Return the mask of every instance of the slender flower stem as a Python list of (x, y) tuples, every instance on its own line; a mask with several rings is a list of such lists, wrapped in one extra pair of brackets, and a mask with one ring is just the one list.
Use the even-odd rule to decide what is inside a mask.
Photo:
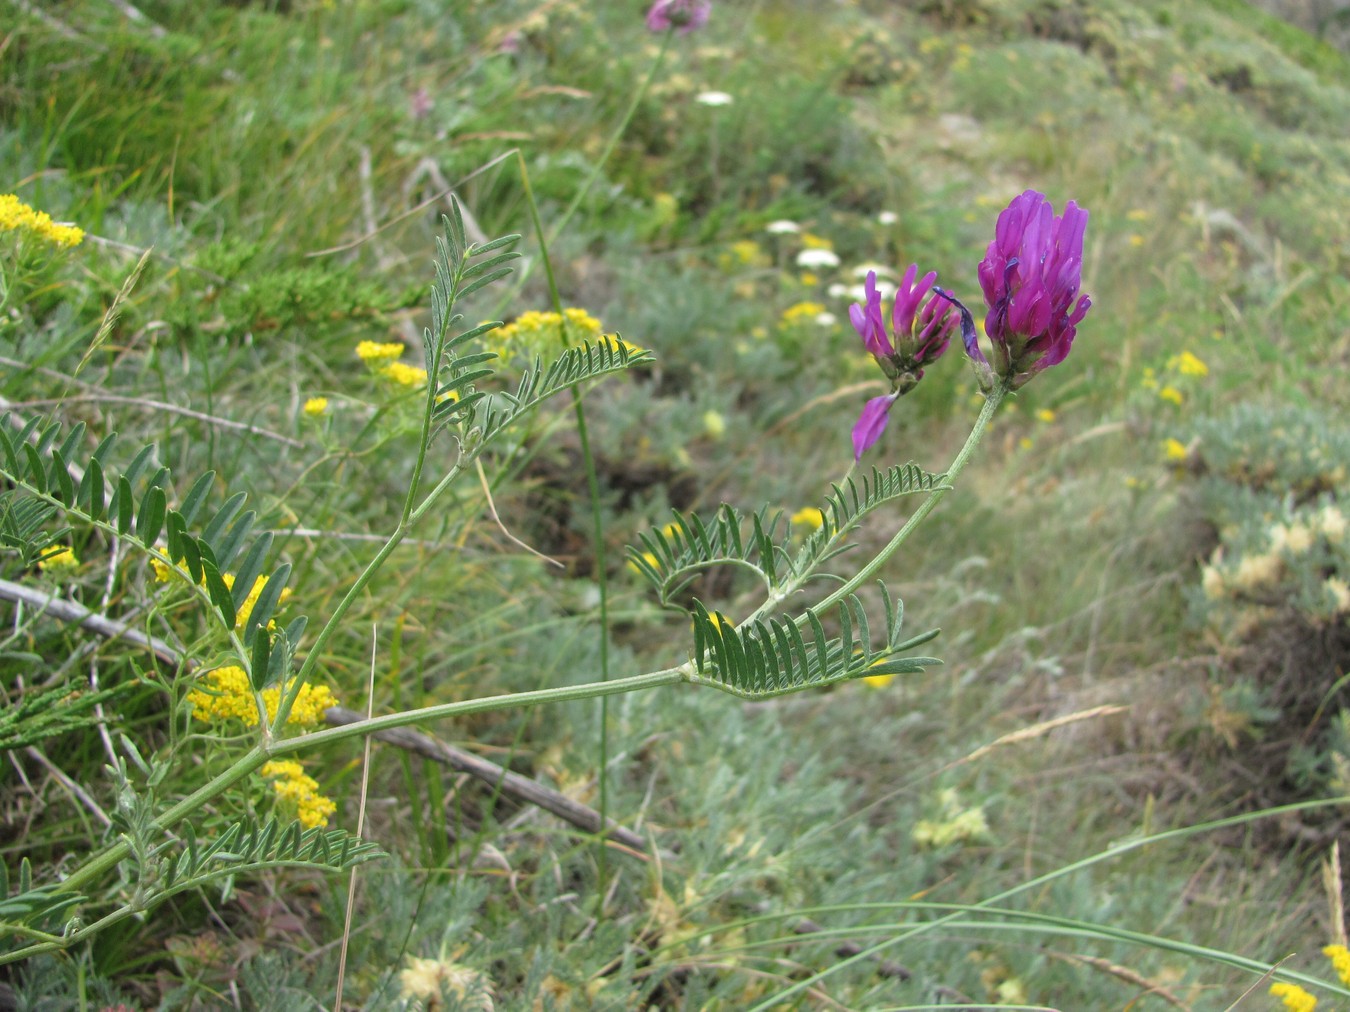
[[(545, 247), (555, 241), (575, 214), (593, 187), (648, 91), (663, 61), (674, 33), (673, 28), (665, 33), (659, 50), (647, 74), (635, 92), (632, 100), (587, 177), (561, 216), (546, 234), (538, 223), (538, 212), (530, 193), (523, 155), (517, 150), (528, 198), (541, 244)], [(522, 289), (529, 276), (532, 265), (527, 264), (518, 274), (515, 285), (503, 298), (502, 306), (508, 305)], [(550, 275), (550, 287), (552, 287), (551, 268), (545, 253), (544, 264)]]
[(626, 111), (582, 186), (577, 192), (559, 220), (554, 224), (548, 235), (548, 242), (552, 243), (560, 235), (598, 179), (601, 172), (629, 125), (652, 83), (663, 61), (674, 34), (674, 28), (664, 32), (661, 46), (646, 76), (635, 93)]
[(821, 612), (839, 602), (869, 581), (894, 554), (910, 535), (932, 511), (951, 488), (970, 459), (1000, 404), (1009, 390), (1005, 382), (991, 390), (973, 427), (965, 442), (945, 473), (943, 487), (933, 490), (886, 546), (851, 578), (816, 606)]
[(485, 697), (436, 705), (375, 717), (341, 726), (328, 728), (274, 743), (270, 750), (271, 756), (284, 756), (340, 740), (422, 722), (490, 711), (533, 707), (547, 704), (596, 698), (670, 685), (687, 680), (690, 673), (688, 664), (625, 678)]
[[(578, 436), (587, 478), (592, 518), (594, 563), (599, 595), (599, 654), (602, 683), (609, 680), (608, 638), (609, 634), (608, 593), (603, 523), (597, 470), (589, 439), (582, 396), (578, 387), (573, 385), (571, 391)], [(552, 302), (560, 321), (560, 337), (565, 343), (567, 323), (549, 252), (552, 237), (545, 234), (524, 161), (521, 156), (520, 165), (527, 202), (539, 242)], [(608, 809), (607, 767), (608, 763), (608, 700), (602, 696), (600, 710), (600, 730), (598, 746), (599, 817), (601, 826), (606, 824)], [(597, 895), (604, 899), (607, 857), (603, 836), (597, 839)], [(604, 157), (614, 147), (612, 142)]]
[[(929, 515), (953, 485), (973, 454), (990, 422), (1009, 389), (1005, 382), (990, 391), (969, 435), (944, 475), (943, 487), (933, 490), (887, 545), (852, 577), (814, 607), (818, 611), (823, 611), (844, 599), (870, 580), (895, 553), (918, 525)], [(749, 617), (748, 621), (762, 618), (777, 607), (780, 602), (799, 590), (813, 574), (808, 571), (787, 582)]]

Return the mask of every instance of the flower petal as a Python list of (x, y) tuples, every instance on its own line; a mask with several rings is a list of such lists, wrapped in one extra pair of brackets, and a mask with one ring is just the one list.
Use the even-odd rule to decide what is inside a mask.
[(864, 452), (874, 444), (883, 432), (888, 422), (888, 412), (899, 395), (893, 394), (869, 400), (852, 430), (852, 439), (855, 451), (855, 461), (860, 459)]

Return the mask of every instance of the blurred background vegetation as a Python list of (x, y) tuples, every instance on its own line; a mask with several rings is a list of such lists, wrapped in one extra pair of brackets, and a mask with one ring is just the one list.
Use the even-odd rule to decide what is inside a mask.
[[(376, 748), (368, 829), (394, 856), (362, 871), (349, 972), (352, 1007), (394, 1007), (412, 956), (454, 967), (466, 1007), (569, 1008), (746, 1008), (929, 916), (864, 906), (875, 901), (977, 902), (1136, 835), (1348, 792), (1350, 731), (1341, 684), (1350, 651), (1345, 368), (1350, 364), (1350, 73), (1335, 5), (1250, 6), (1237, 0), (926, 0), (727, 2), (701, 32), (677, 38), (598, 184), (551, 251), (563, 299), (657, 356), (657, 364), (588, 394), (613, 580), (613, 669), (626, 675), (684, 659), (689, 624), (654, 608), (621, 551), (672, 509), (815, 507), (850, 465), (849, 426), (883, 382), (846, 320), (867, 266), (932, 269), (969, 302), (998, 211), (1028, 186), (1091, 210), (1083, 285), (1095, 302), (1071, 356), (1005, 407), (963, 483), (885, 575), (915, 628), (941, 625), (942, 669), (754, 706), (686, 688), (611, 703), (611, 815), (651, 838), (664, 856), (614, 855), (603, 917), (594, 917), (595, 851), (575, 828), (393, 749)], [(486, 236), (526, 232), (516, 279), (478, 295), (470, 320), (550, 308), (514, 151), (520, 152), (548, 225), (576, 194), (659, 49), (637, 3), (403, 0), (196, 4), (8, 1), (0, 33), (0, 189), (90, 233), (83, 245), (32, 269), (0, 332), (0, 397), (22, 418), (45, 412), (156, 447), (177, 477), (218, 470), (221, 488), (243, 489), (295, 569), (293, 611), (326, 615), (396, 519), (411, 464), (415, 407), (355, 355), (360, 340), (416, 342), (426, 320), (432, 246), (451, 189)], [(471, 482), (405, 547), (329, 648), (322, 670), (344, 703), (360, 710), (377, 626), (375, 710), (591, 680), (598, 674), (593, 545), (570, 410), (540, 416), (484, 475), (506, 529), (565, 566), (555, 570), (504, 537)], [(9, 981), (27, 1007), (309, 1008), (330, 1002), (346, 890), (336, 880), (279, 875), (173, 903), (81, 952), (13, 967)], [(1341, 936), (1319, 870), (1345, 819), (1331, 806), (1128, 853), (1011, 900), (1023, 910), (1133, 930), (1328, 975), (1316, 950)], [(960, 1001), (1084, 1008), (1228, 1008), (1258, 976), (1153, 945), (956, 923), (841, 968), (790, 1001), (809, 1007), (877, 1008)], [(0, 784), (0, 851), (52, 873), (105, 832), (69, 781), (105, 800), (112, 789), (95, 732), (9, 750)], [(594, 805), (598, 710), (588, 704), (481, 717), (426, 729)], [(197, 619), (136, 560), (77, 530), (74, 568), (41, 570), (0, 554), (0, 571), (190, 645)], [(0, 683), (12, 704), (36, 681), (137, 685), (138, 655), (114, 642), (64, 665), (83, 637), (7, 603)], [(870, 460), (943, 469), (979, 408), (972, 379), (954, 352), (898, 408)], [(110, 722), (151, 754), (175, 735), (173, 701), (143, 682), (117, 699)], [(307, 766), (354, 827), (359, 750), (335, 747)], [(154, 248), (115, 328), (76, 379), (71, 376), (142, 250)], [(721, 577), (697, 588), (733, 616), (746, 586)], [(887, 541), (900, 513), (864, 532), (865, 547)], [(197, 774), (183, 767), (165, 793), (191, 791)]]

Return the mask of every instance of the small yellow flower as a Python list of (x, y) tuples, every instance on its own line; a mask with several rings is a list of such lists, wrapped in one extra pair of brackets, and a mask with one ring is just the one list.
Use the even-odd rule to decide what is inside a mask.
[(704, 414), (702, 419), (705, 433), (714, 440), (719, 439), (726, 433), (726, 421), (720, 413), (714, 410), (708, 410)]
[(1024, 436), (1019, 439), (1019, 447), (1024, 450), (1028, 450), (1032, 448), (1034, 444), (1032, 439)]
[(174, 568), (156, 558), (151, 558), (150, 564), (154, 573), (156, 583), (167, 583), (176, 572)]
[(1053, 410), (1046, 408), (1042, 408), (1037, 411), (1035, 416), (1040, 421), (1046, 423), (1053, 423), (1056, 419), (1056, 414)]
[(1278, 982), (1271, 985), (1269, 991), (1270, 995), (1281, 999), (1282, 1005), (1290, 1012), (1314, 1012), (1317, 1002), (1315, 997), (1296, 984), (1282, 982)]
[(1146, 389), (1152, 389), (1156, 390), (1158, 387), (1158, 383), (1155, 370), (1151, 368), (1144, 368), (1140, 384)]
[(1208, 375), (1209, 369), (1203, 361), (1189, 351), (1185, 351), (1170, 358), (1167, 363), (1167, 368), (1184, 376), (1199, 377), (1204, 377)]
[(750, 265), (755, 263), (761, 257), (761, 249), (758, 243), (751, 240), (740, 240), (731, 244), (731, 249), (739, 263)]
[(314, 397), (305, 401), (302, 409), (305, 414), (312, 417), (316, 417), (324, 414), (327, 410), (329, 402), (326, 397)]
[[(649, 551), (641, 553), (641, 558), (654, 568), (659, 572), (660, 566), (660, 558), (654, 553)], [(627, 568), (633, 572), (639, 574), (643, 572), (634, 560), (630, 559), (626, 563)]]
[[(245, 628), (252, 611), (263, 591), (268, 581), (268, 576), (260, 575), (255, 581), (246, 598), (236, 610), (235, 625), (236, 630), (240, 631)], [(235, 577), (232, 573), (222, 574), (222, 580), (229, 589), (233, 589)], [(287, 601), (293, 595), (289, 588), (284, 588), (278, 599), (279, 605)]]
[(1176, 388), (1170, 385), (1167, 385), (1158, 390), (1158, 396), (1162, 399), (1177, 405), (1181, 405), (1184, 400), (1184, 395)]
[(807, 527), (814, 531), (822, 529), (825, 522), (825, 515), (821, 509), (814, 507), (804, 507), (791, 515), (789, 521), (792, 526)]
[(1125, 214), (1128, 221), (1139, 222), (1150, 220), (1151, 214), (1148, 210), (1140, 209), (1132, 209)]
[(616, 334), (607, 334), (601, 336), (600, 340), (606, 343), (616, 345), (626, 351), (630, 356), (642, 353), (644, 349), (622, 338)]
[(1146, 240), (1142, 235), (1136, 234), (1131, 234), (1128, 238), (1129, 245), (1136, 248), (1144, 246)]
[(266, 762), (260, 769), (260, 775), (272, 781), (272, 788), (278, 799), (294, 808), (298, 821), (307, 828), (326, 827), (330, 816), (336, 812), (335, 802), (320, 793), (317, 781), (305, 774), (300, 763), (292, 760)]
[[(881, 689), (887, 687), (897, 676), (893, 673), (882, 674), (863, 676), (862, 681), (871, 688)], [(882, 658), (872, 663), (869, 667), (876, 667), (886, 662), (886, 658)]]
[(1170, 437), (1163, 442), (1164, 455), (1167, 460), (1172, 461), (1184, 461), (1188, 455), (1186, 446), (1176, 439)]
[(800, 281), (803, 286), (810, 287), (814, 287), (819, 283), (819, 279), (816, 274), (808, 272), (803, 272), (800, 276)]
[(782, 322), (786, 324), (793, 324), (803, 320), (813, 320), (826, 311), (825, 306), (817, 302), (811, 301), (805, 301), (794, 304), (784, 311), (781, 315)]
[[(258, 707), (246, 674), (242, 668), (230, 665), (209, 671), (199, 680), (199, 687), (190, 691), (187, 696), (197, 718), (204, 721), (237, 719), (249, 728), (258, 725)], [(287, 724), (307, 727), (319, 724), (326, 710), (339, 704), (328, 687), (303, 683), (287, 719)], [(269, 723), (275, 717), (280, 700), (280, 688), (263, 689), (262, 696)], [(288, 690), (295, 684), (293, 679), (287, 683)]]
[(1343, 984), (1350, 985), (1350, 949), (1343, 945), (1333, 944), (1324, 947), (1321, 952), (1330, 959), (1337, 974)]
[(14, 194), (0, 194), (0, 231), (23, 231), (56, 246), (72, 247), (81, 243), (85, 233), (77, 227), (55, 223), (47, 213), (36, 210), (24, 203)]
[(363, 339), (357, 346), (356, 353), (365, 363), (376, 364), (398, 358), (404, 352), (404, 346), (401, 342), (381, 343)]
[(49, 570), (54, 571), (73, 569), (78, 567), (79, 561), (70, 546), (61, 545), (55, 546), (55, 550), (40, 560), (39, 567), (45, 571)]
[(563, 317), (566, 321), (568, 338), (576, 337), (584, 341), (591, 340), (599, 336), (603, 329), (600, 321), (583, 309), (572, 307), (563, 309)]
[(804, 246), (809, 249), (818, 249), (833, 250), (833, 243), (827, 239), (809, 232), (801, 232), (800, 237), (801, 241)]
[(378, 370), (379, 375), (399, 385), (411, 388), (420, 387), (425, 384), (427, 377), (426, 370), (393, 360)]

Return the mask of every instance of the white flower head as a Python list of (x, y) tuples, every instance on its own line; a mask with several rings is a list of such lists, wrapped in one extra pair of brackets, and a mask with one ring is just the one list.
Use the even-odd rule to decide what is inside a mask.
[(850, 288), (841, 282), (834, 282), (827, 289), (827, 293), (831, 299), (842, 299), (849, 296)]
[[(843, 293), (845, 297), (854, 302), (865, 304), (867, 300), (866, 285), (859, 284), (848, 287)], [(897, 287), (894, 283), (878, 279), (875, 283), (875, 288), (883, 300), (889, 299), (895, 294)]]
[(836, 315), (827, 311), (817, 314), (814, 318), (815, 323), (823, 327), (829, 327), (834, 325), (838, 322)]
[(877, 217), (877, 222), (884, 226), (888, 226), (896, 224), (900, 218), (894, 211), (885, 210), (879, 213)]
[(796, 223), (790, 220), (780, 219), (771, 222), (765, 226), (765, 231), (774, 234), (795, 234), (801, 232), (801, 227)]
[(863, 263), (852, 269), (853, 276), (860, 280), (865, 280), (869, 273), (875, 273), (878, 279), (886, 277), (894, 277), (895, 273), (891, 268), (883, 264), (875, 263)]
[(802, 250), (797, 256), (796, 263), (798, 267), (810, 269), (823, 268), (834, 268), (839, 266), (841, 262), (839, 257), (831, 250), (820, 248)]
[(727, 106), (733, 104), (734, 100), (733, 96), (728, 93), (720, 91), (704, 91), (695, 96), (694, 101), (705, 106), (716, 107)]

